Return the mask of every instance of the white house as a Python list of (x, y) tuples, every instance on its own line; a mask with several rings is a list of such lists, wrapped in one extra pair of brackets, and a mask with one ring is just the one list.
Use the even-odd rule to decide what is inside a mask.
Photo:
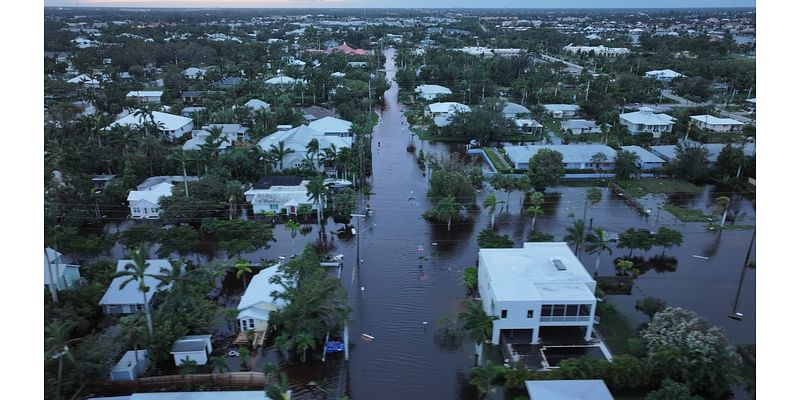
[(173, 356), (174, 360), (176, 366), (180, 366), (183, 361), (187, 359), (195, 362), (199, 365), (204, 365), (208, 362), (208, 357), (213, 351), (211, 340), (211, 335), (189, 335), (181, 338), (175, 341), (170, 352)]
[(281, 285), (270, 282), (270, 279), (277, 274), (280, 264), (276, 264), (261, 271), (253, 277), (248, 286), (237, 307), (238, 313), (237, 318), (241, 331), (253, 330), (258, 331), (266, 331), (268, 327), (269, 315), (271, 311), (278, 310), (286, 305), (286, 301), (282, 299), (274, 299), (271, 294), (274, 292), (280, 292), (284, 289)]
[(251, 189), (244, 193), (249, 200), (253, 208), (254, 215), (267, 214), (276, 214), (297, 215), (298, 211), (301, 206), (306, 206), (315, 212), (317, 208), (320, 204), (314, 205), (308, 194), (307, 186), (310, 181), (304, 180), (297, 185), (291, 186), (274, 185), (266, 189)]
[(110, 381), (132, 381), (137, 380), (140, 375), (146, 371), (150, 363), (149, 352), (148, 350), (132, 350), (126, 352), (116, 365), (113, 368), (110, 373)]
[[(270, 151), (271, 146), (279, 147), (280, 142), (283, 142), (285, 148), (294, 150), (294, 152), (285, 156), (282, 162), (282, 167), (286, 168), (299, 167), (307, 154), (307, 145), (313, 139), (318, 140), (320, 152), (324, 149), (329, 148), (333, 145), (338, 149), (345, 147), (351, 147), (352, 143), (352, 138), (348, 137), (328, 136), (306, 125), (302, 125), (298, 127), (284, 130), (279, 130), (261, 139), (257, 145), (261, 147), (264, 151)], [(276, 167), (281, 168), (280, 164)]]
[(662, 133), (670, 133), (674, 124), (675, 118), (668, 115), (655, 113), (653, 109), (648, 107), (641, 107), (638, 111), (629, 113), (620, 114), (619, 119), (620, 123), (627, 127), (628, 131), (633, 135), (645, 133), (652, 133), (654, 138), (659, 138)]
[(201, 68), (194, 67), (190, 67), (182, 71), (182, 74), (185, 78), (190, 79), (203, 79), (206, 73), (206, 70)]
[(268, 113), (270, 110), (270, 104), (258, 99), (251, 99), (244, 104), (244, 106), (249, 108), (254, 111), (263, 110), (267, 111)]
[(585, 54), (593, 54), (597, 56), (616, 56), (628, 54), (630, 53), (630, 50), (626, 48), (612, 48), (606, 47), (602, 45), (598, 46), (574, 46), (571, 44), (564, 47), (563, 50), (566, 52), (574, 54), (584, 53)]
[[(152, 116), (160, 132), (171, 139), (179, 138), (186, 134), (191, 132), (193, 128), (193, 122), (192, 118), (169, 114), (157, 111), (153, 111)], [(109, 130), (116, 126), (126, 126), (138, 128), (143, 126), (145, 122), (150, 122), (148, 117), (142, 114), (136, 115), (135, 111), (116, 121), (104, 129)]]
[(351, 130), (353, 123), (349, 121), (333, 117), (323, 117), (323, 118), (315, 120), (307, 125), (312, 129), (322, 133), (327, 136), (352, 137), (352, 133)]
[(569, 120), (562, 121), (561, 126), (561, 131), (565, 133), (572, 134), (599, 133), (602, 131), (595, 121), (588, 120), (582, 119), (573, 119)]
[[(607, 146), (598, 144), (572, 144), (570, 145), (535, 145), (513, 146), (505, 146), (504, 148), (515, 169), (520, 170), (527, 170), (530, 159), (542, 149), (549, 149), (561, 153), (562, 157), (562, 164), (565, 169), (574, 169), (593, 170), (598, 167), (599, 170), (606, 171), (615, 169), (614, 160), (617, 151)], [(606, 161), (599, 163), (596, 167), (593, 157), (598, 153), (606, 156)]]
[(492, 344), (500, 344), (501, 337), (523, 338), (533, 344), (537, 343), (541, 328), (556, 326), (572, 326), (585, 328), (585, 340), (591, 340), (596, 304), (595, 289), (597, 284), (565, 242), (550, 243), (524, 243), (523, 248), (493, 249), (479, 249), (478, 286), (483, 308), (487, 314), (499, 318), (493, 321)]
[(524, 118), (531, 118), (532, 114), (531, 110), (519, 104), (511, 102), (506, 102), (502, 112), (505, 118), (511, 119)]
[[(124, 276), (114, 278), (99, 303), (105, 314), (129, 314), (142, 311), (144, 308), (145, 301), (150, 304), (155, 293), (158, 289), (159, 281), (154, 277), (149, 275), (159, 275), (162, 268), (171, 269), (171, 265), (168, 259), (147, 259), (146, 275), (144, 280), (147, 290), (144, 294), (140, 291), (138, 282), (131, 281), (122, 289), (121, 284), (129, 278)], [(126, 259), (122, 259), (117, 262), (116, 272), (121, 272), (126, 270), (126, 265), (132, 265), (134, 260)]]
[(144, 190), (140, 190), (130, 191), (127, 199), (131, 214), (131, 218), (136, 219), (158, 219), (160, 216), (160, 199), (163, 197), (168, 197), (172, 195), (173, 184), (167, 182), (163, 182)]
[[(208, 139), (211, 135), (211, 133), (204, 129), (200, 130), (192, 131), (192, 138), (185, 142), (182, 147), (183, 151), (197, 151), (201, 150), (202, 146), (206, 144)], [(224, 152), (230, 148), (232, 142), (229, 137), (223, 136), (219, 138), (219, 143), (217, 148), (220, 153)]]
[(270, 85), (287, 86), (291, 86), (296, 84), (303, 85), (307, 83), (305, 80), (296, 79), (291, 77), (281, 76), (283, 75), (271, 78), (265, 81), (265, 84)]
[(437, 103), (432, 103), (426, 106), (424, 111), (424, 115), (434, 118), (438, 117), (451, 116), (458, 112), (471, 112), (471, 108), (469, 106), (456, 102), (435, 102)]
[(570, 118), (575, 116), (579, 110), (579, 106), (574, 104), (544, 104), (543, 107), (545, 110), (545, 112), (554, 118)]
[(521, 132), (525, 134), (541, 134), (543, 129), (543, 125), (537, 121), (532, 119), (514, 119), (514, 122)]
[(650, 79), (655, 79), (660, 81), (669, 82), (676, 78), (683, 77), (686, 76), (682, 74), (670, 69), (665, 69), (663, 70), (654, 70), (645, 72), (644, 77)]
[(745, 124), (737, 120), (730, 118), (720, 118), (710, 115), (698, 115), (694, 116), (689, 116), (696, 127), (718, 133), (726, 133), (739, 132)]
[(652, 153), (639, 146), (633, 145), (629, 146), (621, 146), (621, 149), (637, 154), (639, 157), (639, 165), (637, 165), (641, 170), (645, 171), (663, 167), (666, 163), (666, 161)]
[(44, 286), (49, 289), (52, 287), (56, 290), (62, 290), (73, 287), (81, 279), (79, 269), (79, 265), (67, 264), (61, 262), (62, 253), (56, 251), (50, 248), (46, 248), (44, 256)]
[(127, 93), (126, 98), (131, 99), (135, 99), (141, 102), (156, 103), (160, 103), (163, 95), (163, 91), (131, 91)]
[(451, 90), (445, 87), (438, 85), (420, 85), (415, 88), (415, 92), (420, 97), (428, 101), (436, 99), (438, 97), (450, 95), (453, 94)]
[(603, 380), (597, 379), (592, 380), (532, 380), (524, 381), (528, 394), (530, 400), (614, 400), (608, 388)]
[(86, 74), (81, 74), (70, 79), (65, 82), (72, 84), (79, 84), (85, 87), (89, 87), (98, 88), (100, 87), (100, 82), (96, 79), (93, 78)]

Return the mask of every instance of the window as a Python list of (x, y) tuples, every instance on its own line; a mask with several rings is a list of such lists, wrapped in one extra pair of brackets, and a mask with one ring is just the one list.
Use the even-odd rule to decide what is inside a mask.
[(551, 305), (543, 305), (542, 308), (541, 316), (546, 317), (550, 317), (552, 314), (552, 310), (553, 306)]
[(567, 305), (566, 311), (566, 315), (569, 316), (577, 316), (578, 314), (578, 305)]
[(140, 213), (140, 209), (138, 207), (134, 207), (133, 210), (134, 213)]
[(255, 327), (254, 323), (254, 319), (250, 319), (248, 320), (249, 326), (250, 329), (254, 329)]
[(501, 311), (501, 319), (506, 319), (507, 317), (507, 311), (508, 310), (504, 309), (502, 310)]
[(143, 305), (141, 304), (136, 304), (135, 307), (136, 311), (142, 311), (143, 309)]
[(579, 308), (579, 316), (589, 316), (591, 312), (591, 304), (581, 304)]
[(554, 305), (553, 307), (553, 311), (552, 315), (555, 317), (560, 317), (564, 316), (565, 306), (566, 305)]
[(533, 310), (527, 310), (527, 318), (533, 318)]
[(270, 204), (270, 209), (273, 210), (278, 210), (279, 206), (276, 204)]

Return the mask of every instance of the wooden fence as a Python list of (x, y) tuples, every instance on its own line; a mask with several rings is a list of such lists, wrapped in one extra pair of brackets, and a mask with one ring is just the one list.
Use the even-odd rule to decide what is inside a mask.
[(87, 390), (92, 395), (123, 395), (138, 392), (151, 392), (169, 390), (179, 391), (196, 389), (211, 390), (244, 390), (249, 389), (260, 390), (264, 388), (265, 382), (265, 375), (260, 372), (231, 372), (215, 374), (197, 374), (177, 375), (157, 376), (141, 378), (137, 381), (111, 381), (95, 385)]

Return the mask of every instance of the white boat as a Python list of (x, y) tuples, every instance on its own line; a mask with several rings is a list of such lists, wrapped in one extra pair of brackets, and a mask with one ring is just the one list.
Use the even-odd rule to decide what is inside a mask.
[(338, 179), (328, 178), (323, 181), (324, 186), (331, 186), (334, 188), (341, 188), (350, 187), (352, 186), (352, 182), (344, 179)]

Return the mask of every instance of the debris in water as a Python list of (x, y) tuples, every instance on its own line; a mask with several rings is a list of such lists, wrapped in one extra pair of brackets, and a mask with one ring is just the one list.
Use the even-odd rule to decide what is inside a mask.
[(362, 337), (367, 340), (371, 340), (370, 341), (374, 339), (374, 336), (366, 334), (367, 333), (362, 333)]
[(702, 259), (707, 260), (710, 258), (708, 257), (697, 255), (693, 255), (692, 257)]

